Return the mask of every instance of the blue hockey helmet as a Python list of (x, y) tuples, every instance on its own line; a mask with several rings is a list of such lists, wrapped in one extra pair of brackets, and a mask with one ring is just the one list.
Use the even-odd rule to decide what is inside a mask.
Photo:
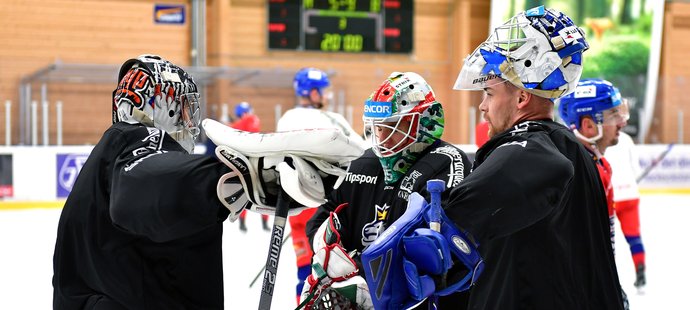
[(568, 127), (572, 129), (580, 129), (582, 117), (588, 116), (598, 124), (607, 125), (614, 125), (626, 120), (628, 116), (627, 105), (622, 103), (621, 95), (618, 89), (608, 81), (600, 79), (587, 79), (579, 82), (575, 91), (561, 98), (560, 97), (558, 110), (561, 117)]
[(474, 52), (466, 58), (453, 89), (480, 90), (486, 88), (488, 81), (498, 77), (522, 89), (541, 97), (555, 99), (573, 91), (582, 74), (582, 53), (590, 47), (585, 39), (583, 30), (573, 23), (567, 15), (556, 10), (540, 6), (517, 14), (493, 31), (484, 43), (480, 44)]
[(251, 105), (247, 102), (239, 102), (235, 107), (235, 116), (238, 118), (240, 118), (245, 114), (252, 111), (252, 109)]
[(297, 96), (302, 97), (308, 97), (312, 89), (315, 89), (321, 94), (322, 89), (330, 86), (330, 82), (327, 74), (321, 70), (314, 68), (303, 68), (298, 71), (294, 77), (293, 84), (294, 89)]

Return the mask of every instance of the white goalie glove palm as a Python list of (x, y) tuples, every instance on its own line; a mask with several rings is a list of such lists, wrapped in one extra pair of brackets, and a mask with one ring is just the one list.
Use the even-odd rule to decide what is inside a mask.
[(356, 305), (356, 309), (374, 309), (366, 283), (362, 277), (357, 274), (359, 270), (356, 263), (352, 257), (353, 253), (347, 253), (340, 241), (340, 224), (337, 214), (346, 204), (338, 206), (335, 212), (331, 212), (328, 219), (324, 221), (315, 234), (314, 243), (316, 250), (312, 258), (312, 271), (306, 280), (302, 291), (300, 308), (309, 309), (326, 309), (320, 305), (325, 302), (332, 306), (327, 309), (349, 309), (350, 307), (338, 307), (334, 304)]

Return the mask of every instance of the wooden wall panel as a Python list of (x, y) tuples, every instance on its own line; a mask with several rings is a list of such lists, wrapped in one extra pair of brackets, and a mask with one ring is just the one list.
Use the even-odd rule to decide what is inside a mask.
[[(466, 112), (472, 96), (450, 90), (461, 65), (462, 58), (487, 36), (489, 3), (483, 0), (416, 0), (414, 53), (407, 55), (359, 54), (281, 51), (268, 50), (266, 40), (267, 1), (257, 0), (207, 0), (207, 65), (247, 68), (276, 68), (295, 71), (308, 65), (337, 72), (332, 80), (335, 93), (343, 92), (347, 106), (353, 107), (354, 129), (361, 131), (361, 108), (368, 95), (393, 71), (414, 71), (424, 76), (434, 89), (446, 109), (448, 128), (444, 137), (453, 143), (468, 143)], [(18, 86), (21, 78), (58, 60), (67, 63), (121, 64), (126, 59), (144, 53), (157, 53), (180, 65), (188, 65), (190, 61), (190, 0), (166, 0), (170, 4), (187, 4), (187, 23), (183, 25), (157, 25), (152, 22), (153, 6), (157, 1), (149, 0), (6, 0), (0, 13), (0, 39), (4, 44), (0, 51), (0, 103), (8, 99), (15, 103), (12, 112), (14, 116), (13, 142), (18, 140)], [(61, 100), (64, 104), (64, 142), (72, 144), (95, 143), (110, 123), (109, 102), (113, 84), (51, 84), (48, 88), (50, 101)], [(221, 103), (226, 103), (231, 107), (239, 101), (250, 101), (262, 119), (266, 132), (274, 129), (274, 109), (276, 104), (281, 105), (284, 111), (293, 105), (295, 98), (288, 82), (283, 88), (262, 88), (242, 86), (226, 81), (217, 81), (206, 93), (209, 115), (218, 110)], [(40, 98), (40, 85), (33, 85), (32, 98)], [(51, 141), (54, 141), (54, 120), (51, 120)], [(0, 140), (4, 135), (4, 126), (0, 126)], [(4, 116), (4, 105), (0, 105), (0, 116)]]
[(647, 138), (647, 142), (658, 143), (667, 143), (678, 141), (679, 135), (679, 115), (681, 111), (683, 116), (682, 128), (685, 144), (690, 140), (690, 98), (686, 94), (690, 84), (690, 61), (688, 61), (687, 52), (690, 48), (690, 43), (687, 39), (690, 35), (690, 3), (684, 2), (666, 3), (662, 44), (662, 61), (660, 66), (657, 101), (652, 122), (652, 129)]
[[(151, 0), (129, 1), (105, 0), (24, 0), (20, 1), (3, 1), (0, 13), (0, 40), (4, 44), (0, 50), (0, 101), (11, 100), (13, 119), (12, 139), (15, 144), (19, 142), (18, 106), (19, 92), (18, 88), (21, 78), (55, 62), (74, 63), (108, 64), (119, 65), (125, 60), (144, 53), (154, 53), (159, 54), (181, 65), (189, 64), (190, 37), (189, 14), (185, 25), (158, 25), (153, 22), (153, 5), (160, 2)], [(75, 84), (64, 86), (50, 84), (48, 90), (52, 110), (57, 99), (64, 103), (64, 143), (69, 144), (95, 143), (110, 124), (110, 96), (114, 85)], [(0, 136), (4, 137), (5, 128), (4, 107), (3, 103), (0, 131)], [(33, 86), (32, 98), (40, 98), (40, 83)], [(190, 1), (168, 0), (166, 4), (186, 4)], [(54, 120), (51, 126), (51, 141), (55, 141)], [(50, 117), (55, 118), (53, 109)]]

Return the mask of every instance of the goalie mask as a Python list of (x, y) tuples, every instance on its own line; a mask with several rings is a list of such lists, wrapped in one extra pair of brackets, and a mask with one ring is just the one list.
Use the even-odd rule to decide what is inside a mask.
[(194, 141), (200, 132), (199, 127), (200, 118), (199, 111), (199, 95), (197, 86), (192, 77), (179, 67), (157, 55), (144, 55), (128, 60), (121, 66), (118, 77), (119, 84), (113, 93), (113, 123), (121, 121), (129, 123), (138, 123), (163, 130), (176, 140), (189, 153), (193, 153)]
[[(558, 104), (558, 111), (565, 124), (580, 138), (593, 144), (603, 137), (603, 130), (602, 126), (616, 126), (627, 121), (629, 117), (628, 103), (622, 100), (619, 90), (606, 80), (594, 79), (587, 79), (579, 82), (575, 91), (559, 99)], [(597, 125), (598, 129), (598, 133), (595, 137), (588, 138), (582, 135), (579, 131), (583, 117), (590, 117)]]
[(582, 29), (576, 26), (568, 16), (558, 11), (540, 6), (515, 15), (501, 26), (497, 27), (484, 43), (465, 59), (462, 69), (454, 85), (454, 89), (477, 90), (485, 89), (487, 81), (496, 78), (501, 78), (524, 90), (544, 98), (558, 98), (574, 90), (582, 72), (582, 53), (589, 48)]
[(416, 161), (425, 149), (441, 137), (444, 127), (444, 116), (442, 106), (435, 98), (433, 90), (421, 76), (412, 72), (401, 73), (394, 72), (373, 92), (365, 103), (363, 119), (365, 124), (365, 132), (369, 132), (373, 151), (379, 158), (383, 168), (386, 183), (391, 184), (398, 181)]

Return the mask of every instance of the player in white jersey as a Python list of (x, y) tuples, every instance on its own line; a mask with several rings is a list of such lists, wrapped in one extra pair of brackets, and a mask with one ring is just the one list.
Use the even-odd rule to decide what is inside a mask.
[(640, 291), (646, 284), (645, 269), (645, 252), (641, 237), (640, 229), (639, 208), (640, 196), (637, 179), (641, 172), (639, 164), (639, 159), (632, 138), (628, 135), (621, 131), (618, 144), (607, 149), (605, 155), (613, 169), (612, 182), (614, 193), (614, 201), (616, 217), (619, 219), (623, 233), (630, 248), (636, 272), (636, 280), (634, 284)]
[[(342, 115), (322, 109), (326, 90), (331, 84), (327, 74), (321, 70), (314, 68), (303, 68), (296, 73), (293, 85), (297, 99), (297, 105), (292, 109), (287, 111), (280, 119), (277, 125), (277, 131), (288, 131), (315, 128), (336, 128), (341, 130), (354, 144), (361, 145), (363, 149), (367, 146), (363, 138), (358, 135)], [(315, 212), (317, 208), (307, 209), (297, 215), (289, 217), (294, 250), (297, 258), (298, 278), (296, 290), (296, 296), (298, 304), (304, 282), (311, 271), (311, 258), (313, 253), (305, 232), (307, 222)]]

